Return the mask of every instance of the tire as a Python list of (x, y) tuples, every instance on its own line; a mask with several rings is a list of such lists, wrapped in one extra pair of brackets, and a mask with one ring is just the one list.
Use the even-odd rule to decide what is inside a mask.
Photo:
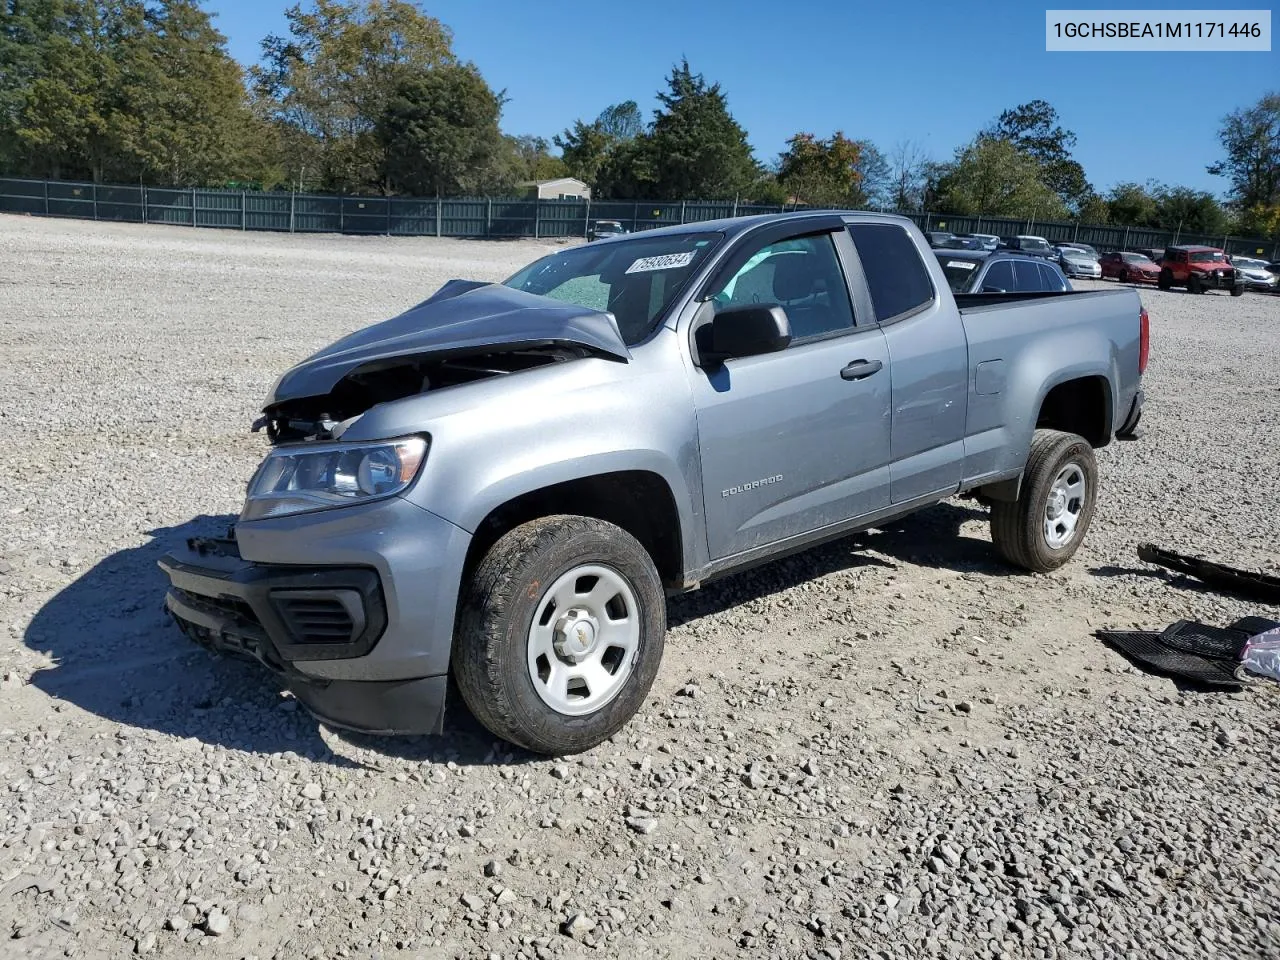
[(1173, 278), (1171, 272), (1166, 270), (1162, 270), (1159, 275), (1157, 285), (1160, 290), (1165, 291), (1170, 290), (1173, 284)]
[[(993, 542), (1001, 556), (1012, 564), (1036, 573), (1047, 573), (1057, 569), (1071, 559), (1083, 541), (1095, 512), (1098, 488), (1098, 472), (1093, 449), (1082, 436), (1058, 431), (1037, 429), (1034, 434), (1019, 496), (1016, 502), (995, 501), (991, 510), (991, 530)], [(1068, 485), (1078, 480), (1084, 481), (1077, 509), (1071, 510), (1077, 499), (1070, 496)], [(1060, 539), (1068, 515), (1075, 518), (1068, 537)], [(1049, 540), (1049, 525), (1055, 519), (1054, 543)], [(1061, 499), (1052, 496), (1060, 489), (1066, 495)], [(1056, 519), (1049, 511), (1059, 510)]]
[(1236, 297), (1243, 296), (1245, 290), (1244, 286), (1239, 284), (1232, 287), (1231, 292), (1231, 296)]
[(1126, 270), (1121, 270), (1118, 275), (1118, 281), (1123, 284), (1124, 283), (1128, 283), (1128, 275)]
[(1204, 291), (1200, 278), (1194, 273), (1189, 275), (1186, 284), (1187, 292), (1191, 294), (1202, 294)]
[[(459, 693), (475, 717), (493, 734), (538, 754), (565, 755), (586, 751), (613, 736), (640, 709), (657, 674), (663, 653), (666, 625), (665, 593), (652, 557), (634, 537), (613, 524), (589, 517), (561, 515), (535, 519), (508, 532), (489, 550), (464, 588), (452, 658)], [(575, 641), (592, 644), (588, 651), (563, 650), (563, 645)], [(599, 678), (601, 687), (593, 692), (589, 673)], [(554, 595), (573, 599), (557, 605)], [(609, 636), (622, 645), (604, 643)], [(610, 631), (597, 631), (602, 622)]]

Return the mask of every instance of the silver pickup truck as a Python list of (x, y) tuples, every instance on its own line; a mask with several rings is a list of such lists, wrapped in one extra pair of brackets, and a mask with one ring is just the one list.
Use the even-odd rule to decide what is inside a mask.
[(1137, 436), (1149, 339), (1147, 315), (1135, 291), (954, 295), (922, 234), (906, 219), (874, 214), (805, 213), (733, 219), (648, 231), (553, 252), (500, 284), (456, 280), (396, 318), (359, 330), (291, 369), (274, 385), (260, 421), (273, 446), (250, 482), (242, 514), (226, 538), (196, 538), (160, 561), (171, 583), (165, 603), (186, 634), (205, 646), (258, 657), (321, 721), (381, 733), (440, 733), (450, 676), (470, 710), (495, 734), (538, 753), (567, 754), (590, 748), (617, 732), (640, 707), (660, 667), (666, 627), (666, 595), (968, 492), (990, 506), (993, 546), (1008, 562), (1031, 571), (1052, 571), (1073, 556), (1090, 526), (1100, 485), (1093, 449)]

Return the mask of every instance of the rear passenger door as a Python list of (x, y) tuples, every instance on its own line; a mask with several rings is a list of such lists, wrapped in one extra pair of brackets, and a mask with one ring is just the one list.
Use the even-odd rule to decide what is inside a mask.
[(1064, 275), (1048, 263), (1036, 264), (1040, 275), (1040, 290), (1048, 292), (1063, 292), (1069, 289)]
[(861, 222), (848, 225), (863, 272), (876, 321), (885, 334), (890, 360), (892, 408), (890, 478), (890, 499), (894, 505), (930, 495), (958, 491), (963, 472), (965, 423), (967, 414), (968, 356), (967, 341), (961, 319), (950, 298), (940, 296), (914, 239), (902, 225), (885, 222)]
[(1018, 260), (1014, 262), (1013, 266), (1015, 282), (1013, 290), (1017, 292), (1038, 292), (1045, 290), (1043, 279), (1040, 270), (1040, 265), (1034, 262)]
[(1009, 292), (1013, 290), (1015, 282), (1011, 260), (998, 260), (990, 265), (983, 279), (980, 292)]

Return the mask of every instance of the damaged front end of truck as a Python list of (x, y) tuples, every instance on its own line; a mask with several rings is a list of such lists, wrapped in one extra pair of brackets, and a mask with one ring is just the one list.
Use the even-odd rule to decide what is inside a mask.
[(350, 423), (377, 404), (586, 357), (600, 357), (626, 363), (631, 355), (610, 314), (495, 284), (453, 279), (427, 300), (399, 316), (358, 331), (330, 345), (283, 374), (272, 389), (254, 431), (265, 429), (271, 444), (339, 439)]
[[(443, 721), (443, 662), (424, 665), (419, 680), (335, 679), (325, 663), (356, 660), (390, 645), (386, 659), (418, 656), (389, 623), (393, 609), (410, 625), (413, 604), (427, 601), (425, 584), (445, 580), (430, 567), (466, 544), (461, 530), (402, 499), (428, 457), (430, 423), (422, 423), (420, 435), (344, 441), (352, 425), (378, 405), (586, 358), (628, 363), (630, 355), (611, 314), (494, 284), (455, 280), (401, 315), (350, 334), (290, 369), (273, 386), (253, 431), (265, 430), (272, 450), (250, 480), (243, 512), (224, 538), (194, 538), (158, 562), (170, 581), (164, 605), (187, 637), (212, 650), (255, 658), (274, 672), (314, 714), (334, 724), (368, 732), (437, 733)], [(422, 582), (392, 600), (392, 585), (379, 551), (402, 552), (424, 547)], [(447, 657), (447, 644), (433, 655)]]

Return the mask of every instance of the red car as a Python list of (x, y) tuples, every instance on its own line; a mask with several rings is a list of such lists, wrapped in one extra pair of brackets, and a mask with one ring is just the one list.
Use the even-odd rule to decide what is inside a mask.
[(1198, 294), (1210, 289), (1229, 289), (1232, 296), (1242, 296), (1244, 292), (1243, 279), (1233, 267), (1222, 249), (1195, 245), (1182, 245), (1167, 248), (1161, 261), (1158, 285), (1161, 290), (1167, 290), (1173, 287), (1185, 287), (1188, 293)]
[(1160, 271), (1159, 265), (1142, 253), (1125, 251), (1123, 252), (1109, 252), (1100, 257), (1101, 274), (1103, 278), (1113, 277), (1123, 283), (1133, 282), (1138, 283), (1158, 283)]

